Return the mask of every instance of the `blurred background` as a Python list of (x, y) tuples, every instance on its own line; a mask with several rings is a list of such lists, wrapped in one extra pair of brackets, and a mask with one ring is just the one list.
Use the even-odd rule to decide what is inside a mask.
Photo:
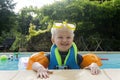
[(79, 51), (120, 51), (120, 0), (43, 0), (45, 1), (39, 0), (0, 0), (0, 52), (18, 52), (23, 51), (25, 52), (30, 51), (28, 52), (44, 51), (49, 52), (50, 50), (51, 44), (52, 46), (51, 39), (50, 28), (51, 28), (54, 21), (65, 21), (76, 24), (75, 38), (74, 40), (77, 46)]

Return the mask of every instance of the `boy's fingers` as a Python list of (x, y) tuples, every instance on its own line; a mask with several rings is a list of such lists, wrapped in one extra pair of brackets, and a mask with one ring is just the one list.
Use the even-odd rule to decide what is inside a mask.
[(100, 72), (99, 68), (95, 67), (91, 68), (91, 73), (94, 75), (99, 73)]
[(47, 70), (46, 72), (41, 72), (37, 73), (37, 78), (41, 78), (41, 79), (45, 78), (45, 79), (49, 77), (49, 74), (52, 74), (54, 72), (50, 71)]

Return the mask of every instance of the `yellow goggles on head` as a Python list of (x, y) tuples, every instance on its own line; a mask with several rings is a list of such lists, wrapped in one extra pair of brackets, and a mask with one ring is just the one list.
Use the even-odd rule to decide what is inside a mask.
[(55, 23), (53, 24), (53, 28), (60, 28), (65, 27), (69, 29), (74, 31), (76, 27), (75, 26), (74, 24), (70, 24), (65, 22), (61, 23)]

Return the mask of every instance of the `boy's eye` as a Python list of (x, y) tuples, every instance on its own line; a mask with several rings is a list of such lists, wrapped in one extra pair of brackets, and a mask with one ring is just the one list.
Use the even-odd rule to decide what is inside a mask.
[(71, 39), (70, 35), (69, 37), (58, 37), (58, 39)]
[(70, 39), (72, 37), (67, 37), (67, 39)]
[(57, 38), (62, 39), (64, 37), (59, 37)]

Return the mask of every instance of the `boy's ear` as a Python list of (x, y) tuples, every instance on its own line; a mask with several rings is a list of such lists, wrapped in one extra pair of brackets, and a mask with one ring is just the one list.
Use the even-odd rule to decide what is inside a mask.
[(54, 39), (52, 38), (51, 37), (51, 42), (54, 43)]

